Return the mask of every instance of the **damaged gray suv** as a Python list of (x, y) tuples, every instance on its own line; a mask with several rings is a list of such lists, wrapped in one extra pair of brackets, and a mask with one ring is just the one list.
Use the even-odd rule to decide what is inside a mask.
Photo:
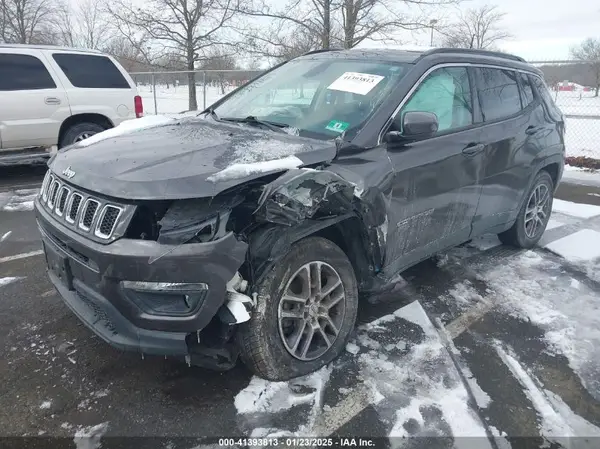
[(404, 269), (441, 251), (487, 232), (498, 234), (502, 242), (524, 248), (533, 247), (545, 230), (551, 211), (553, 195), (562, 175), (565, 155), (563, 116), (550, 97), (540, 71), (514, 56), (482, 51), (438, 49), (422, 53), (374, 50), (337, 50), (313, 52), (278, 66), (226, 96), (196, 117), (146, 117), (63, 149), (54, 156), (35, 205), (50, 278), (70, 309), (99, 336), (116, 348), (184, 359), (190, 364), (219, 369), (232, 368), (239, 356), (256, 375), (280, 381), (311, 372), (339, 356), (354, 328), (360, 297), (387, 289)]

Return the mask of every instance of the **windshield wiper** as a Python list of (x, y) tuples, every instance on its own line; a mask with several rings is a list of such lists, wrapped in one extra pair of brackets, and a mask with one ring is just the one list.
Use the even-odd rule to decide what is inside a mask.
[(258, 119), (254, 116), (249, 116), (245, 118), (224, 117), (219, 120), (228, 121), (239, 123), (245, 123), (259, 125), (263, 126), (271, 130), (276, 132), (285, 133), (282, 128), (287, 126), (287, 125), (266, 121)]

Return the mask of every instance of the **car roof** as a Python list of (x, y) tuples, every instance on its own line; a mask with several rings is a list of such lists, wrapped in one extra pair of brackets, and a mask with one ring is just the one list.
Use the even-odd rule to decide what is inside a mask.
[(94, 54), (104, 54), (100, 51), (96, 50), (75, 48), (59, 46), (35, 44), (8, 44), (0, 43), (0, 48), (30, 49), (46, 50), (55, 51), (63, 51), (83, 53)]
[(462, 62), (475, 64), (479, 63), (500, 66), (515, 69), (526, 70), (538, 74), (542, 73), (539, 69), (527, 63), (523, 58), (511, 54), (493, 51), (470, 49), (436, 48), (424, 50), (413, 50), (382, 48), (368, 48), (362, 49), (355, 48), (349, 49), (318, 50), (304, 54), (301, 58), (323, 59), (338, 58), (342, 59), (377, 60), (387, 62), (414, 63), (426, 59), (435, 63)]

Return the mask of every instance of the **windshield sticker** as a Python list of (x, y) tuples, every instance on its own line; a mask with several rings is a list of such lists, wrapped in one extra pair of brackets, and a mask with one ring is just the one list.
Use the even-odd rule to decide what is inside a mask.
[(384, 76), (369, 74), (354, 72), (345, 72), (330, 85), (329, 85), (327, 89), (353, 93), (361, 95), (365, 95), (371, 91), (380, 81), (384, 79)]
[(345, 131), (349, 126), (349, 123), (335, 120), (331, 120), (328, 124), (325, 129), (332, 131), (341, 133)]

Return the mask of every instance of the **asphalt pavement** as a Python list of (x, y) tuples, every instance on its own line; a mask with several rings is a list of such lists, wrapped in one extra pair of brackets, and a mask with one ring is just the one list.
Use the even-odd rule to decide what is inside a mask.
[[(394, 291), (367, 300), (361, 305), (356, 333), (346, 352), (329, 367), (308, 378), (284, 383), (269, 383), (253, 377), (241, 364), (224, 374), (187, 366), (179, 361), (120, 352), (93, 335), (63, 304), (48, 280), (33, 212), (26, 208), (0, 209), (0, 283), (0, 341), (0, 437), (38, 437), (28, 441), (29, 446), (67, 447), (130, 447), (191, 448), (202, 444), (204, 437), (281, 435), (388, 436), (419, 436), (409, 441), (391, 438), (378, 442), (385, 446), (451, 447), (461, 441), (492, 447), (560, 447), (563, 436), (580, 436), (582, 421), (591, 436), (600, 425), (600, 371), (595, 365), (576, 364), (573, 354), (558, 349), (543, 321), (523, 313), (519, 301), (555, 292), (574, 304), (582, 296), (600, 300), (600, 283), (589, 272), (542, 248), (526, 252), (498, 246), (493, 237), (467, 244), (408, 269)], [(44, 167), (0, 171), (0, 206), (25, 197), (42, 182)], [(600, 205), (600, 188), (565, 184), (560, 186), (556, 197), (569, 201)], [(562, 228), (572, 232), (583, 227), (600, 229), (597, 218), (577, 219)], [(562, 237), (560, 228), (547, 231), (546, 242)], [(588, 338), (564, 334), (576, 343)], [(149, 437), (136, 444), (128, 437)], [(9, 440), (17, 446), (26, 440)]]

